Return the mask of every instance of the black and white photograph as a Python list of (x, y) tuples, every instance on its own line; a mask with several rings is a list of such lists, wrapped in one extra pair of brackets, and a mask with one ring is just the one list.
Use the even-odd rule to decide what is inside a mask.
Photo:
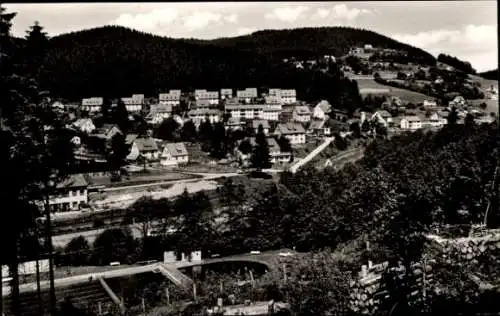
[(1, 273), (0, 316), (405, 316), (500, 315), (500, 144), (498, 86), (498, 2), (493, 0), (475, 1), (161, 2), (118, 2), (0, 3), (0, 257)]

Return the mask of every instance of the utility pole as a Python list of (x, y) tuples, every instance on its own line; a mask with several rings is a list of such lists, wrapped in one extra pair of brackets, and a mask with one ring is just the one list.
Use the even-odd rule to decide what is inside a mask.
[(53, 250), (52, 238), (51, 223), (50, 209), (49, 196), (49, 190), (53, 185), (52, 180), (47, 181), (45, 196), (45, 202), (46, 240), (48, 250), (49, 272), (50, 289), (49, 292), (49, 299), (50, 315), (55, 316), (56, 312), (56, 297), (55, 292), (54, 273)]

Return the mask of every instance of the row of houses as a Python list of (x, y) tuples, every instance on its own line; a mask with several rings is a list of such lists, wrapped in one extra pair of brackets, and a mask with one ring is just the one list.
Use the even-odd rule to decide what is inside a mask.
[[(229, 88), (224, 88), (219, 91), (209, 91), (205, 89), (198, 89), (194, 91), (194, 97), (197, 107), (203, 107), (203, 103), (208, 107), (218, 105), (220, 101), (230, 99), (234, 97), (233, 89)], [(290, 104), (296, 102), (296, 93), (295, 89), (285, 89), (271, 88), (267, 94), (262, 94), (263, 97), (267, 97), (271, 104)], [(171, 90), (166, 93), (160, 93), (158, 97), (158, 105), (175, 107), (180, 105), (181, 98), (182, 94), (181, 90)], [(125, 104), (128, 111), (132, 113), (141, 111), (146, 103), (145, 98), (143, 94), (135, 94), (130, 97), (126, 97), (120, 98)], [(81, 103), (83, 110), (93, 113), (100, 111), (104, 103), (104, 97), (83, 98)], [(242, 90), (236, 90), (236, 98), (249, 103), (253, 100), (259, 97), (257, 88), (247, 88)]]

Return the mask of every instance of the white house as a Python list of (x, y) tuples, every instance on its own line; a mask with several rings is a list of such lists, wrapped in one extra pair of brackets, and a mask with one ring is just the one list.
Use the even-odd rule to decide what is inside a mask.
[(266, 104), (275, 105), (281, 105), (282, 103), (281, 97), (277, 96), (273, 96), (269, 95), (264, 97), (265, 101)]
[(131, 96), (133, 97), (127, 97), (121, 98), (122, 102), (124, 103), (126, 108), (129, 113), (140, 112), (142, 109), (144, 102), (144, 95), (142, 94), (135, 94)]
[(193, 122), (198, 127), (200, 123), (206, 119), (208, 119), (209, 122), (213, 124), (220, 121), (222, 116), (220, 111), (215, 109), (193, 109), (188, 112), (188, 116)]
[(173, 107), (180, 106), (181, 90), (171, 90), (167, 93), (160, 93), (158, 98), (161, 105), (169, 105)]
[(168, 104), (159, 104), (155, 105), (151, 105), (150, 110), (148, 114), (145, 118), (148, 123), (151, 124), (155, 125), (160, 124), (166, 119), (170, 117), (172, 113), (172, 105)]
[(416, 116), (406, 116), (402, 118), (400, 124), (400, 128), (406, 130), (416, 130), (422, 128), (422, 121), (420, 117)]
[(219, 92), (217, 91), (208, 91), (204, 89), (199, 89), (195, 90), (195, 100), (208, 100), (209, 103), (213, 105), (217, 105), (219, 102)]
[(229, 117), (226, 123), (225, 124), (225, 129), (230, 131), (241, 130), (243, 129), (244, 122), (237, 118)]
[(373, 120), (378, 122), (384, 126), (387, 127), (392, 124), (393, 120), (392, 116), (388, 111), (384, 110), (378, 110), (380, 111), (376, 111), (372, 116), (371, 118), (372, 122)]
[(466, 105), (466, 101), (463, 97), (463, 96), (458, 95), (460, 96), (456, 96), (450, 103), (449, 106), (455, 106), (462, 107)]
[(262, 119), (270, 121), (277, 121), (279, 120), (279, 116), (282, 111), (282, 107), (281, 104), (265, 104), (263, 107)]
[(93, 122), (90, 118), (81, 118), (72, 123), (72, 127), (84, 133), (89, 134), (93, 132), (96, 128)]
[(437, 104), (435, 100), (424, 100), (423, 105), (426, 108), (433, 108), (437, 107)]
[(256, 135), (258, 132), (259, 126), (262, 125), (264, 133), (266, 136), (269, 132), (270, 128), (269, 124), (267, 120), (253, 120), (252, 123), (253, 128)]
[(104, 124), (101, 128), (97, 128), (93, 131), (93, 135), (99, 138), (109, 141), (117, 134), (122, 133), (121, 131), (116, 124)]
[(217, 104), (215, 104), (211, 101), (213, 100), (205, 99), (199, 99), (195, 101), (195, 105), (194, 108), (197, 109), (208, 109), (217, 107)]
[(88, 183), (82, 174), (76, 174), (69, 177), (61, 183), (57, 185), (55, 191), (49, 197), (49, 207), (52, 212), (63, 211), (67, 211), (78, 210), (82, 203), (88, 203), (88, 194), (87, 190), (88, 186)]
[(268, 96), (276, 98), (279, 98), (282, 104), (289, 104), (297, 102), (296, 97), (296, 90), (294, 89), (287, 89), (271, 88), (273, 89), (269, 89), (269, 91)]
[(139, 156), (143, 156), (148, 161), (155, 161), (159, 160), (160, 152), (158, 146), (156, 142), (153, 138), (149, 137), (150, 138), (137, 138), (133, 141), (129, 155), (125, 158), (128, 160), (136, 160)]
[(304, 123), (309, 122), (311, 119), (311, 112), (307, 106), (296, 106), (293, 111), (292, 116), (294, 121)]
[(247, 88), (244, 90), (237, 90), (237, 98), (244, 100), (248, 103), (249, 102), (253, 99), (258, 97), (258, 93), (257, 88)]
[(260, 119), (264, 119), (264, 109), (265, 105), (259, 104), (244, 104), (240, 105), (226, 105), (225, 110), (231, 117), (239, 119), (247, 119), (251, 120)]
[(312, 120), (307, 132), (314, 135), (321, 136), (327, 136), (331, 135), (331, 128), (327, 125), (327, 121), (325, 120)]
[(180, 142), (181, 143), (165, 143), (162, 150), (160, 157), (160, 164), (166, 166), (183, 164), (187, 164), (189, 161), (189, 157), (188, 152), (184, 143)]
[(93, 97), (89, 98), (86, 98), (82, 99), (82, 104), (83, 110), (88, 111), (92, 113), (101, 111), (101, 107), (102, 107), (104, 101), (102, 97)]
[(287, 138), (289, 139), (291, 145), (305, 144), (306, 140), (306, 133), (302, 125), (298, 123), (287, 123), (285, 124), (278, 124), (275, 130), (275, 135), (279, 137), (282, 135)]
[(447, 124), (447, 119), (441, 117), (436, 113), (431, 114), (426, 120), (422, 121), (422, 126), (425, 127), (430, 127), (441, 128), (445, 125)]
[(329, 113), (331, 109), (331, 106), (328, 101), (324, 100), (323, 100), (320, 102), (314, 107), (313, 112), (313, 117), (318, 119), (323, 120), (327, 118)]
[(227, 89), (221, 89), (220, 92), (220, 98), (224, 100), (225, 99), (229, 99), (233, 97), (233, 89), (225, 88)]
[[(274, 138), (271, 137), (266, 139), (268, 144), (270, 160), (271, 163), (285, 163), (290, 162), (291, 158), (291, 152), (282, 152), (277, 142)], [(253, 148), (257, 145), (255, 140), (255, 136), (248, 139)], [(243, 160), (248, 160), (251, 155), (241, 155)]]

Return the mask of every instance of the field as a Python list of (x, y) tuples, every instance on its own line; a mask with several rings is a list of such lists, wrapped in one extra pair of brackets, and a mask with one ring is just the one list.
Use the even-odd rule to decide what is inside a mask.
[[(395, 96), (401, 98), (401, 100), (413, 103), (422, 103), (424, 100), (433, 99), (433, 98), (420, 93), (415, 92), (408, 90), (393, 87), (384, 85), (378, 83), (373, 79), (362, 79), (357, 81), (361, 96), (365, 96), (368, 94), (381, 94)], [(381, 91), (385, 90), (388, 92), (383, 92), (377, 93), (378, 88)]]
[(485, 110), (486, 113), (490, 113), (493, 112), (498, 114), (499, 111), (498, 100), (495, 100), (485, 99), (483, 100), (468, 100), (468, 104), (469, 103), (475, 106), (479, 106), (483, 102), (487, 104), (487, 106)]

